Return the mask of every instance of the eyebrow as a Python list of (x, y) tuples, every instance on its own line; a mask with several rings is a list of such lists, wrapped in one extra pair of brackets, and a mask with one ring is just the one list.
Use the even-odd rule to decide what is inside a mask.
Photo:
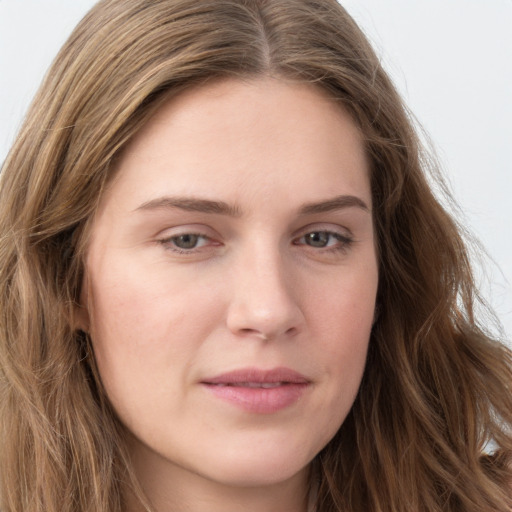
[(337, 210), (354, 207), (359, 208), (365, 211), (369, 212), (370, 210), (367, 204), (359, 197), (351, 195), (341, 195), (324, 201), (312, 203), (307, 203), (301, 206), (298, 212), (302, 215), (324, 213)]
[[(223, 201), (219, 201), (192, 197), (179, 197), (165, 196), (145, 202), (134, 211), (146, 211), (174, 209), (210, 214), (226, 215), (232, 217), (238, 217), (242, 216), (242, 210), (236, 205), (231, 205)], [(368, 205), (361, 198), (351, 195), (341, 195), (324, 201), (303, 204), (299, 209), (299, 215), (309, 215), (329, 212), (342, 209), (355, 207), (370, 212)]]
[(147, 211), (164, 209), (179, 209), (187, 211), (204, 213), (225, 215), (235, 217), (240, 217), (242, 213), (240, 209), (234, 205), (232, 206), (225, 202), (191, 197), (176, 197), (164, 196), (166, 197), (157, 198), (144, 203), (134, 211)]

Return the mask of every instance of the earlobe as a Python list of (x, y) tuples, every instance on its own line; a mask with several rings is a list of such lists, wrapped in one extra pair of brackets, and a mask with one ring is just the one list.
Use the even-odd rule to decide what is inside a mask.
[(80, 330), (86, 333), (90, 332), (89, 298), (89, 288), (88, 281), (87, 277), (84, 277), (82, 284), (81, 290), (79, 296), (79, 302), (74, 305), (73, 314), (72, 325), (74, 330)]
[(373, 319), (372, 323), (372, 327), (375, 326), (376, 323), (380, 315), (380, 308), (378, 304), (375, 307)]
[(88, 333), (90, 329), (90, 320), (89, 315), (88, 308), (82, 304), (77, 304), (75, 307), (73, 322), (73, 326), (74, 330), (80, 330), (86, 333)]

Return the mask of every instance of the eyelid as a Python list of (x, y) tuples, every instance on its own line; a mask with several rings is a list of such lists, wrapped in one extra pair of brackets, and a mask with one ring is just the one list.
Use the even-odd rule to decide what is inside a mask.
[(155, 234), (155, 238), (163, 237), (170, 238), (174, 236), (179, 236), (185, 234), (196, 234), (211, 237), (216, 237), (216, 232), (212, 228), (207, 225), (198, 223), (192, 223), (183, 224), (177, 223), (174, 225), (166, 225), (163, 229), (159, 229), (159, 231)]
[[(350, 230), (346, 227), (335, 224), (327, 223), (315, 223), (306, 226), (297, 231), (292, 241), (292, 244), (307, 253), (320, 257), (327, 257), (331, 258), (335, 256), (343, 256), (349, 251), (356, 241)], [(321, 240), (319, 246), (308, 242), (306, 238), (308, 234), (319, 234), (322, 233), (328, 235), (326, 246), (322, 244)], [(309, 242), (314, 240), (310, 239)]]
[[(341, 234), (337, 232), (325, 230), (314, 230), (306, 233), (301, 236), (294, 239), (294, 245), (298, 245), (307, 246), (315, 250), (328, 250), (347, 246), (353, 243), (354, 241), (353, 237)], [(313, 245), (309, 244), (304, 241), (303, 243), (299, 243), (302, 239), (306, 239), (307, 236), (311, 234), (321, 234), (319, 233), (326, 234), (333, 239), (337, 241), (338, 243), (328, 245), (321, 247), (322, 246), (316, 247)]]
[[(154, 241), (158, 244), (162, 246), (167, 250), (178, 254), (191, 255), (201, 252), (207, 251), (213, 247), (223, 245), (218, 241), (219, 237), (215, 231), (207, 226), (196, 224), (189, 224), (185, 225), (180, 225), (166, 228), (162, 230), (154, 237)], [(186, 235), (199, 237), (205, 241), (199, 247), (195, 247), (188, 249), (179, 247), (173, 243), (173, 240)]]
[(336, 234), (345, 238), (354, 238), (352, 231), (347, 227), (332, 223), (327, 223), (318, 222), (316, 223), (309, 224), (295, 231), (293, 238), (295, 239), (304, 236), (309, 233), (316, 232), (326, 232)]
[[(208, 226), (196, 224), (188, 224), (173, 227), (169, 227), (160, 231), (154, 238), (155, 242), (171, 252), (186, 255), (192, 255), (198, 253), (204, 253), (217, 247), (224, 245), (219, 234)], [(355, 240), (350, 230), (344, 226), (330, 223), (313, 223), (296, 230), (292, 236), (291, 241), (292, 245), (302, 247), (317, 253), (324, 252), (335, 252), (346, 251), (355, 241)], [(329, 235), (329, 240), (325, 246), (308, 243), (304, 238), (309, 234), (315, 233), (323, 233)], [(202, 239), (199, 246), (189, 247), (180, 247), (176, 240), (186, 235), (193, 236)]]

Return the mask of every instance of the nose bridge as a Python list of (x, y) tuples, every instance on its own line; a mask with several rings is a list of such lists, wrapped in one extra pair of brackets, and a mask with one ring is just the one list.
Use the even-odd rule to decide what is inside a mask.
[(260, 243), (253, 244), (240, 254), (233, 273), (232, 294), (227, 318), (228, 326), (232, 332), (245, 335), (254, 335), (264, 339), (271, 339), (281, 335), (294, 333), (299, 330), (302, 318), (302, 312), (295, 296), (293, 283), (282, 254), (277, 244)]

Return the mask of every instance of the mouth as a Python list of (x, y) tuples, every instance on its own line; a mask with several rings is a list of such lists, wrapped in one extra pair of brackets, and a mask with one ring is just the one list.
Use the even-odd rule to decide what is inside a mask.
[(209, 378), (203, 380), (205, 384), (247, 387), (262, 387), (266, 386), (270, 387), (288, 384), (305, 384), (310, 382), (308, 378), (296, 371), (285, 367), (279, 367), (269, 370), (264, 370), (256, 368), (248, 368), (240, 369), (228, 372)]
[(239, 387), (269, 389), (278, 388), (276, 387), (292, 384), (288, 382), (266, 382), (262, 383), (258, 382), (242, 382), (238, 383), (229, 383), (223, 384), (225, 383), (210, 384), (214, 386), (225, 387)]
[(295, 405), (310, 386), (312, 382), (300, 373), (287, 368), (277, 368), (270, 370), (262, 370), (255, 368), (249, 368), (233, 371), (203, 380), (201, 384), (212, 393), (214, 397), (219, 398), (237, 408), (251, 413), (266, 414), (272, 414)]

